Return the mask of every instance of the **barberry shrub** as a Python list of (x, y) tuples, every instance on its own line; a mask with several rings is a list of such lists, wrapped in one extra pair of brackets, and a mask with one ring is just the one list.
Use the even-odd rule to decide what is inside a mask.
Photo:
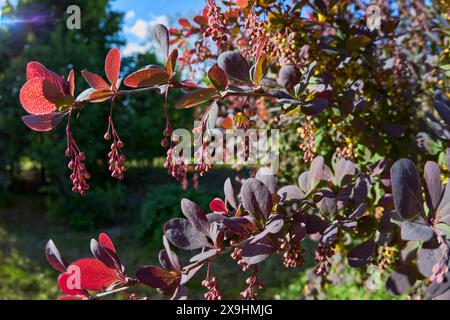
[[(119, 292), (130, 299), (146, 299), (133, 293), (134, 286), (147, 285), (174, 299), (188, 298), (189, 281), (202, 272), (206, 299), (223, 299), (215, 262), (229, 255), (249, 275), (240, 297), (255, 300), (264, 286), (258, 270), (269, 256), (280, 254), (285, 268), (301, 268), (305, 260), (303, 242), (307, 237), (317, 241), (314, 272), (318, 278), (328, 276), (336, 251), (345, 256), (347, 266), (364, 269), (371, 265), (389, 273), (385, 286), (392, 295), (407, 295), (411, 298), (449, 299), (450, 191), (447, 181), (450, 152), (448, 148), (450, 115), (449, 76), (449, 7), (446, 1), (432, 3), (392, 1), (369, 8), (359, 2), (323, 0), (286, 2), (274, 0), (224, 1), (207, 0), (205, 9), (191, 20), (180, 18), (178, 28), (155, 27), (152, 35), (161, 48), (164, 66), (149, 65), (122, 78), (120, 74), (121, 57), (118, 49), (111, 49), (105, 59), (105, 78), (85, 70), (80, 72), (90, 87), (75, 97), (74, 73), (71, 69), (67, 80), (34, 61), (27, 65), (27, 80), (20, 92), (21, 105), (29, 114), (22, 118), (26, 125), (35, 131), (50, 131), (66, 118), (67, 157), (74, 191), (82, 195), (88, 192), (90, 175), (83, 162), (86, 156), (72, 134), (71, 120), (85, 104), (109, 102), (110, 108), (104, 140), (112, 142), (107, 158), (110, 176), (122, 180), (126, 171), (124, 146), (113, 120), (113, 110), (120, 108), (120, 100), (129, 95), (155, 92), (164, 95), (166, 125), (160, 145), (168, 150), (164, 165), (170, 175), (186, 184), (188, 171), (203, 176), (214, 166), (201, 152), (198, 165), (190, 165), (190, 161), (172, 161), (176, 144), (170, 119), (171, 111), (168, 95), (171, 90), (181, 90), (184, 94), (174, 105), (176, 109), (196, 108), (199, 125), (193, 132), (203, 133), (217, 126), (223, 129), (279, 128), (284, 138), (278, 176), (267, 168), (256, 169), (253, 176), (239, 182), (229, 179), (225, 180), (222, 198), (210, 199), (209, 208), (202, 208), (188, 199), (181, 199), (182, 218), (176, 217), (166, 222), (163, 229), (163, 248), (159, 254), (160, 265), (143, 266), (131, 273), (125, 269), (111, 239), (103, 233), (89, 243), (94, 257), (68, 263), (50, 239), (45, 250), (49, 262), (59, 272), (58, 285), (64, 294), (60, 299), (96, 299)], [(189, 251), (189, 259), (180, 258), (177, 250)], [(206, 75), (203, 80), (193, 81), (201, 72)], [(209, 141), (196, 141), (206, 147)], [(417, 137), (418, 148), (411, 142)]]

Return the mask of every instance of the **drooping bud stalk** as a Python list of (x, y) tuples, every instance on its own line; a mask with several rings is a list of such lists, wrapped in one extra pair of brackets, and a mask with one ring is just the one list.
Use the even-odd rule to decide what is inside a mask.
[(246, 279), (246, 283), (248, 286), (245, 290), (240, 293), (241, 297), (246, 300), (257, 300), (259, 296), (258, 291), (262, 289), (263, 289), (263, 283), (258, 280), (257, 275), (258, 271), (258, 267), (256, 264), (253, 269), (253, 273), (250, 277)]
[(206, 287), (208, 290), (204, 295), (205, 299), (208, 300), (220, 300), (224, 299), (220, 291), (220, 287), (218, 283), (217, 279), (211, 272), (211, 265), (209, 262), (208, 267), (207, 276), (205, 280), (202, 281), (202, 286)]
[(110, 112), (108, 119), (108, 127), (107, 131), (104, 136), (105, 140), (113, 140), (110, 148), (111, 150), (108, 154), (108, 168), (111, 173), (111, 176), (121, 181), (124, 177), (124, 173), (127, 169), (125, 165), (126, 158), (122, 151), (124, 144), (120, 138), (117, 132), (112, 116), (112, 109), (114, 102), (114, 100), (111, 105)]
[(73, 185), (72, 191), (85, 196), (86, 192), (90, 187), (86, 180), (90, 179), (91, 175), (86, 169), (86, 165), (82, 162), (86, 159), (85, 153), (80, 151), (72, 135), (70, 128), (71, 112), (70, 112), (66, 129), (67, 147), (65, 153), (66, 157), (70, 158), (68, 168), (73, 172), (69, 175)]

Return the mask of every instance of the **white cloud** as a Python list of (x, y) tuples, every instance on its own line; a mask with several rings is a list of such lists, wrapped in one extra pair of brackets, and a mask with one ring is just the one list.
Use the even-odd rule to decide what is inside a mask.
[(124, 16), (125, 21), (126, 20), (130, 20), (135, 18), (136, 14), (134, 10), (130, 10), (126, 12)]
[[(164, 15), (158, 16), (152, 15), (150, 19), (148, 20), (139, 19), (135, 21), (135, 23), (129, 26), (125, 26), (123, 32), (134, 37), (138, 40), (132, 38), (128, 39), (127, 43), (122, 50), (125, 56), (146, 52), (155, 47), (152, 39), (151, 38), (151, 33), (154, 26), (158, 24), (163, 24), (169, 27), (169, 20), (168, 16)], [(130, 16), (132, 15), (129, 10), (126, 14)], [(136, 13), (133, 11), (134, 15)]]
[(124, 32), (133, 35), (139, 39), (142, 40), (149, 38), (151, 33), (152, 28), (157, 24), (163, 24), (167, 26), (169, 22), (168, 16), (164, 15), (159, 16), (154, 16), (149, 20), (138, 19), (132, 26), (124, 26)]
[(123, 56), (128, 56), (140, 53), (143, 53), (147, 52), (151, 48), (151, 44), (149, 43), (145, 44), (141, 44), (132, 42), (133, 43), (129, 43), (123, 47), (122, 52), (125, 55)]

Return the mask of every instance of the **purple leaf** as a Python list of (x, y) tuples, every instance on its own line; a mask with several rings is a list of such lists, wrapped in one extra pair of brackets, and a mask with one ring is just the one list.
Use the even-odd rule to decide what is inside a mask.
[(52, 266), (58, 271), (62, 273), (64, 273), (69, 265), (66, 261), (62, 256), (60, 252), (51, 239), (47, 242), (45, 249), (45, 254), (47, 259)]
[(429, 209), (437, 209), (441, 199), (443, 191), (443, 186), (441, 180), (441, 172), (439, 167), (437, 163), (432, 161), (427, 161), (424, 168), (424, 175), (426, 195), (426, 199)]
[(185, 273), (183, 273), (181, 278), (180, 285), (183, 285), (190, 281), (195, 275), (204, 265), (205, 264), (201, 264), (194, 266), (195, 265), (190, 265), (186, 266), (186, 267), (188, 271)]
[(289, 186), (285, 186), (278, 190), (277, 194), (284, 200), (287, 201), (296, 200), (300, 200), (304, 198), (304, 194), (302, 190), (296, 186), (292, 185), (287, 185)]
[(328, 246), (332, 244), (335, 240), (338, 234), (338, 232), (339, 230), (337, 225), (335, 224), (330, 224), (324, 231), (320, 240), (320, 243), (323, 245)]
[(404, 221), (401, 226), (401, 236), (403, 240), (408, 241), (428, 241), (432, 239), (435, 233), (431, 226), (427, 225), (420, 221)]
[(206, 236), (193, 227), (189, 220), (180, 218), (175, 218), (168, 221), (164, 226), (164, 233), (168, 240), (174, 245), (179, 248), (187, 250), (193, 250), (205, 247), (211, 247), (211, 244), (207, 240)]
[(247, 264), (251, 265), (259, 263), (263, 261), (267, 258), (275, 251), (275, 247), (271, 239), (267, 236), (254, 243), (249, 242), (245, 244), (242, 251), (242, 258)]
[(221, 68), (231, 77), (235, 79), (249, 83), (251, 83), (250, 75), (249, 73), (250, 69), (249, 65), (243, 56), (238, 52), (227, 51), (222, 53), (218, 58), (217, 62), (220, 68)]
[(336, 180), (336, 184), (340, 186), (342, 186), (350, 182), (350, 181), (355, 174), (356, 172), (356, 168), (355, 164), (351, 161), (342, 157), (337, 160), (335, 171)]
[(321, 233), (328, 225), (327, 221), (316, 215), (308, 215), (307, 218), (306, 228), (307, 230), (307, 234), (314, 234), (319, 232)]
[(301, 107), (301, 111), (305, 114), (310, 116), (319, 114), (323, 111), (328, 107), (329, 103), (328, 99), (322, 98), (314, 98), (314, 99), (310, 101), (306, 104)]
[(354, 219), (354, 220), (358, 219), (363, 216), (367, 209), (367, 204), (363, 203), (362, 204), (358, 206), (358, 207), (349, 217), (350, 219)]
[(389, 292), (393, 295), (401, 295), (409, 291), (415, 283), (417, 279), (417, 270), (413, 265), (408, 263), (400, 266), (395, 270), (391, 274), (387, 280), (386, 285)]
[(272, 194), (276, 193), (276, 180), (275, 176), (273, 172), (270, 168), (266, 167), (261, 167), (257, 172), (255, 178), (260, 181), (263, 182)]
[(288, 90), (292, 90), (296, 84), (300, 82), (302, 75), (301, 73), (295, 65), (291, 64), (286, 64), (280, 69), (277, 82)]
[(205, 260), (207, 260), (213, 257), (217, 254), (217, 250), (215, 249), (208, 249), (190, 258), (189, 262), (193, 263), (194, 262)]
[(169, 54), (169, 34), (168, 30), (165, 26), (161, 24), (157, 24), (153, 29), (152, 33), (153, 37), (159, 45), (163, 53), (165, 58), (167, 58)]
[(369, 239), (350, 250), (347, 257), (349, 265), (352, 267), (357, 268), (364, 266), (371, 262), (374, 253), (375, 247), (375, 243), (373, 239)]
[(177, 280), (177, 275), (162, 268), (161, 267), (148, 265), (142, 267), (136, 272), (136, 276), (139, 281), (144, 284), (154, 288), (162, 289), (168, 287)]
[(231, 231), (239, 235), (245, 235), (250, 233), (253, 231), (257, 230), (257, 228), (254, 223), (249, 219), (246, 217), (234, 217), (230, 218), (224, 218), (222, 223), (226, 227)]
[(419, 175), (413, 162), (408, 159), (402, 159), (395, 162), (391, 168), (392, 193), (393, 193), (395, 207), (399, 214), (405, 219), (409, 219), (422, 212)]
[(122, 271), (122, 265), (119, 258), (116, 253), (115, 253), (109, 249), (104, 247), (100, 245), (98, 241), (94, 239), (91, 239), (91, 241), (90, 245), (91, 251), (94, 256), (94, 257), (103, 262), (106, 266), (110, 268), (114, 268), (119, 271)]
[(183, 213), (188, 219), (196, 230), (204, 234), (204, 235), (208, 235), (209, 233), (210, 224), (203, 210), (195, 203), (188, 199), (182, 199), (181, 204), (181, 208)]
[(309, 186), (309, 190), (313, 190), (319, 183), (322, 179), (324, 170), (324, 160), (322, 156), (317, 156), (312, 162), (310, 166), (309, 175), (309, 181), (310, 185)]
[(419, 249), (417, 253), (417, 267), (420, 273), (427, 278), (431, 276), (433, 268), (443, 257), (443, 252), (439, 245), (433, 241), (423, 244), (422, 248)]
[(176, 253), (172, 251), (168, 240), (166, 236), (163, 236), (163, 245), (165, 249), (165, 255), (167, 255), (168, 262), (169, 262), (171, 266), (172, 267), (167, 269), (169, 269), (179, 271), (182, 269), (181, 263)]
[(236, 198), (230, 177), (225, 181), (224, 186), (224, 192), (226, 199), (231, 206), (235, 209), (239, 208), (238, 207), (236, 200)]
[(272, 199), (271, 194), (268, 188), (260, 181), (253, 178), (248, 178), (244, 183), (241, 190), (241, 196), (244, 209), (248, 211), (257, 221), (266, 220), (272, 209)]

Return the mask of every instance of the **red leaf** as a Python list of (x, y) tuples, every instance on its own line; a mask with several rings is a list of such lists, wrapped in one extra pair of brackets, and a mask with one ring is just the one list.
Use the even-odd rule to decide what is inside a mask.
[(57, 299), (61, 301), (68, 300), (82, 300), (87, 299), (87, 296), (83, 295), (64, 295), (66, 296), (62, 296)]
[(230, 116), (226, 117), (226, 118), (222, 120), (221, 124), (220, 124), (222, 128), (227, 129), (233, 129), (233, 126), (234, 122), (232, 117)]
[(58, 278), (58, 284), (62, 292), (68, 295), (83, 295), (84, 291), (80, 288), (76, 288), (77, 286), (76, 282), (73, 277), (75, 272), (71, 271), (73, 272), (66, 272), (61, 274)]
[(116, 253), (116, 251), (113, 243), (109, 236), (105, 233), (101, 233), (99, 236), (98, 240), (101, 246), (110, 250), (115, 253)]
[(209, 207), (213, 212), (217, 212), (226, 213), (227, 211), (226, 205), (225, 204), (223, 200), (219, 198), (215, 198), (210, 202)]
[(183, 18), (180, 18), (179, 21), (178, 21), (181, 26), (186, 28), (190, 28), (192, 27), (190, 23), (187, 19)]
[(176, 108), (179, 109), (184, 109), (193, 107), (211, 99), (216, 93), (217, 95), (217, 90), (214, 88), (200, 88), (198, 89), (190, 92), (184, 95), (176, 104)]
[(211, 82), (217, 90), (221, 91), (225, 89), (228, 85), (229, 80), (227, 75), (223, 69), (216, 65), (212, 67), (211, 67), (208, 72), (208, 76)]
[(105, 60), (105, 71), (107, 78), (109, 81), (113, 86), (115, 88), (117, 81), (118, 81), (121, 63), (121, 58), (119, 49), (115, 48), (114, 48), (109, 51)]
[(67, 80), (68, 84), (69, 94), (72, 96), (74, 96), (75, 85), (74, 78), (74, 73), (73, 69), (71, 69)]
[(28, 115), (22, 117), (22, 121), (31, 129), (35, 131), (42, 131), (40, 132), (50, 131), (60, 123), (67, 113), (63, 112), (52, 112), (52, 113), (40, 115)]
[(175, 72), (176, 64), (178, 57), (178, 50), (176, 49), (174, 49), (170, 54), (167, 60), (166, 66), (166, 70), (170, 77), (172, 77), (174, 72)]
[(136, 276), (141, 282), (151, 287), (156, 288), (161, 288), (159, 289), (165, 288), (169, 286), (177, 279), (178, 275), (177, 273), (168, 271), (160, 267), (156, 266), (144, 266), (137, 271)]
[(89, 258), (85, 258), (76, 261), (69, 266), (69, 268), (72, 266), (78, 267), (80, 272), (80, 278), (81, 288), (83, 289), (95, 291), (102, 291), (114, 284), (119, 282), (123, 282), (123, 280), (115, 269), (108, 268), (105, 264), (100, 261), (96, 259)]
[(236, 4), (242, 9), (246, 8), (248, 6), (249, 2), (248, 0), (236, 0)]
[(125, 85), (134, 88), (147, 86), (151, 86), (165, 84), (169, 81), (169, 74), (164, 70), (158, 67), (151, 67), (145, 69), (139, 70), (129, 75), (124, 81)]
[(100, 76), (96, 74), (92, 73), (87, 70), (82, 70), (81, 73), (83, 77), (88, 83), (91, 87), (97, 90), (110, 90), (110, 87), (106, 81)]
[(61, 97), (59, 89), (46, 79), (41, 77), (37, 77), (27, 81), (22, 87), (20, 93), (20, 100), (23, 107), (28, 113), (38, 115), (51, 113), (52, 111), (56, 110), (57, 107), (54, 101), (59, 97)]
[(27, 68), (26, 73), (27, 77), (27, 81), (39, 77), (44, 78), (51, 82), (57, 89), (65, 94), (67, 93), (67, 83), (63, 77), (48, 69), (42, 64), (38, 62), (32, 61), (27, 64)]

